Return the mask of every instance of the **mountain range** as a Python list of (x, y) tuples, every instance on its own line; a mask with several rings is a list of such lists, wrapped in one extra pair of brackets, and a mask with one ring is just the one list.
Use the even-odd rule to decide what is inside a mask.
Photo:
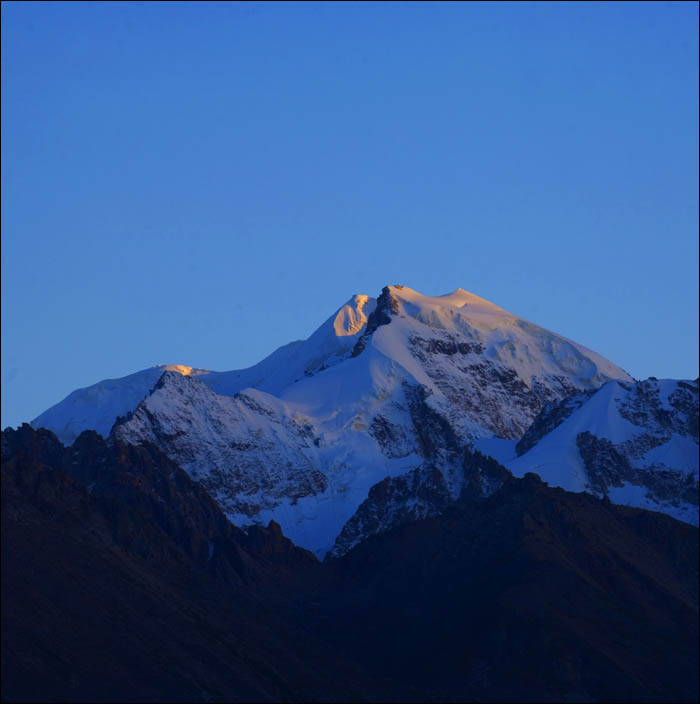
[(304, 341), (292, 342), (249, 369), (221, 373), (173, 363), (77, 390), (27, 425), (2, 431), (2, 701), (649, 701), (698, 701), (698, 380), (636, 379), (594, 352), (461, 289), (435, 298), (402, 286), (388, 286), (375, 298), (356, 294)]
[(533, 471), (551, 485), (604, 497), (615, 503), (658, 511), (698, 525), (698, 380), (634, 380), (627, 372), (585, 347), (538, 326), (462, 289), (437, 297), (425, 296), (405, 286), (386, 286), (377, 298), (355, 294), (306, 340), (289, 343), (249, 369), (218, 373), (179, 364), (156, 367), (78, 390), (36, 418), (31, 425), (51, 430), (68, 445), (86, 430), (94, 430), (112, 442), (155, 445), (208, 491), (233, 524), (244, 528), (275, 521), (294, 543), (317, 554), (340, 556), (369, 537), (415, 519), (438, 515), (460, 498), (466, 486), (487, 496), (499, 488), (502, 478), (465, 471), (464, 448), (495, 458), (516, 477)]
[(698, 700), (698, 528), (660, 513), (620, 506), (592, 495), (549, 487), (532, 472), (517, 479), (494, 460), (466, 449), (461, 464), (466, 473), (498, 480), (501, 485), (485, 498), (473, 482), (440, 515), (414, 520), (367, 539), (340, 557), (322, 561), (284, 537), (277, 523), (240, 530), (231, 524), (207, 491), (152, 444), (131, 445), (85, 430), (71, 446), (63, 446), (52, 432), (27, 426), (2, 432), (2, 701), (105, 702), (136, 701), (347, 701), (692, 702)]

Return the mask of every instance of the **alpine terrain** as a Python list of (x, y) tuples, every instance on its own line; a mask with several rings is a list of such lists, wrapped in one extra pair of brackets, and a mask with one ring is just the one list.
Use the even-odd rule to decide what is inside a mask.
[(313, 554), (293, 545), (274, 522), (243, 531), (231, 525), (207, 491), (152, 444), (130, 445), (87, 430), (67, 448), (49, 431), (26, 426), (2, 432), (2, 695), (4, 702), (343, 701), (695, 702), (698, 698), (698, 529), (660, 513), (618, 506), (585, 492), (573, 493), (548, 486), (532, 473), (517, 479), (495, 461), (466, 450), (463, 470), (501, 485), (485, 498), (474, 481), (440, 515), (413, 521), (367, 539), (340, 557), (319, 562)]
[(320, 556), (340, 556), (372, 535), (418, 518), (441, 514), (467, 492), (485, 498), (497, 491), (511, 471), (517, 477), (533, 471), (551, 485), (574, 491), (585, 491), (616, 503), (660, 511), (687, 522), (698, 524), (698, 381), (648, 380), (642, 383), (591, 350), (536, 325), (462, 289), (437, 297), (425, 296), (405, 286), (387, 286), (377, 298), (355, 294), (307, 339), (283, 346), (255, 366), (239, 371), (215, 372), (177, 364), (156, 367), (75, 391), (31, 422), (35, 428), (48, 428), (67, 446), (88, 429), (122, 445), (153, 444), (208, 491), (234, 525), (244, 527), (275, 522), (294, 543)]

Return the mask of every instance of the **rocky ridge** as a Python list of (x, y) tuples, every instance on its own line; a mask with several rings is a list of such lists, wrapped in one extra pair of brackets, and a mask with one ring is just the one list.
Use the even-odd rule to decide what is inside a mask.
[(698, 381), (650, 379), (637, 382), (611, 382), (596, 392), (577, 395), (544, 409), (517, 445), (518, 457), (506, 462), (507, 466), (519, 476), (528, 471), (536, 471), (547, 481), (575, 491), (588, 491), (616, 502), (662, 511), (693, 524), (698, 525)]
[(85, 431), (70, 448), (62, 446), (51, 432), (24, 427), (2, 433), (2, 698), (13, 701), (698, 701), (698, 530), (665, 515), (618, 506), (585, 493), (574, 494), (549, 487), (532, 473), (517, 480), (495, 461), (473, 454), (463, 469), (472, 476), (458, 499), (436, 516), (410, 521), (366, 539), (339, 558), (319, 563), (313, 555), (292, 545), (275, 523), (242, 531), (229, 523), (213, 499), (153, 445), (132, 446)]

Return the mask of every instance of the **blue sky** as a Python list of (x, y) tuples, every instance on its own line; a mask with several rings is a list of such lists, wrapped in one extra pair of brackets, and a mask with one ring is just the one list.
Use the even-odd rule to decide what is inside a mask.
[(180, 363), (221, 370), (250, 366), (282, 343), (305, 337), (354, 293), (377, 295), (385, 284), (403, 284), (435, 296), (461, 287), (596, 350), (638, 378), (698, 376), (698, 3), (600, 3), (56, 3), (4, 2), (2, 9), (2, 426), (29, 420), (76, 388), (160, 363)]

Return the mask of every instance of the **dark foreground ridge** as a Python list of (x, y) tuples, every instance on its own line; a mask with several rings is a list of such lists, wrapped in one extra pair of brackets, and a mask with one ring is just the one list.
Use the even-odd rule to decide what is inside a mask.
[(2, 433), (2, 697), (4, 701), (424, 701), (698, 701), (698, 529), (664, 515), (612, 505), (591, 496), (550, 488), (532, 474), (521, 480), (509, 478), (488, 499), (470, 492), (439, 517), (415, 521), (366, 540), (342, 558), (321, 562), (283, 537), (276, 523), (243, 531), (232, 526), (204, 490), (153, 446), (110, 445), (94, 432), (86, 432), (70, 447), (63, 447), (51, 432), (24, 427)]

